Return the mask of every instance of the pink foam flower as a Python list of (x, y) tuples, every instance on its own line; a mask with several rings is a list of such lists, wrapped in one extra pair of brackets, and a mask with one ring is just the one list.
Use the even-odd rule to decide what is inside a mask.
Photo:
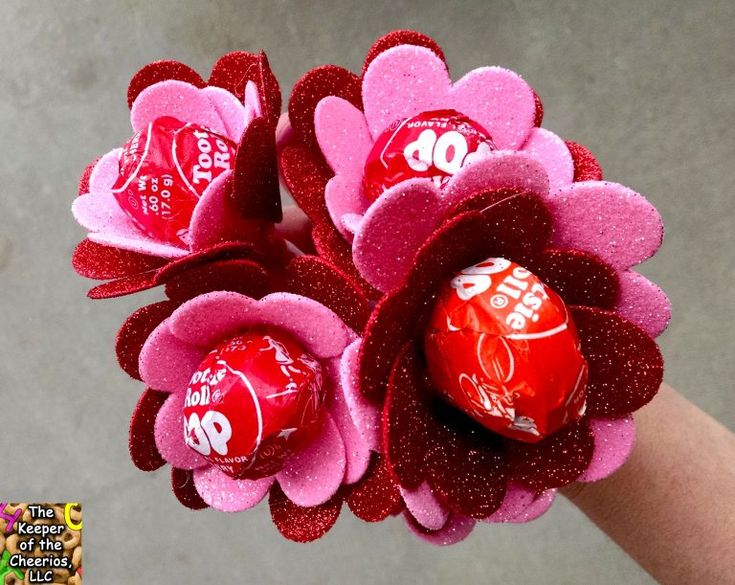
[(234, 243), (267, 244), (272, 237), (273, 224), (282, 219), (275, 158), (275, 131), (281, 104), (280, 92), (265, 55), (236, 52), (222, 56), (215, 64), (208, 82), (184, 64), (173, 61), (158, 61), (145, 66), (131, 80), (128, 93), (132, 131), (136, 133), (161, 117), (171, 117), (185, 124), (198, 125), (230, 140), (237, 145), (231, 169), (222, 173), (209, 184), (195, 205), (188, 227), (187, 243), (165, 241), (144, 233), (121, 208), (113, 192), (120, 176), (121, 148), (113, 149), (88, 166), (80, 181), (79, 194), (72, 206), (74, 217), (90, 233), (73, 254), (73, 265), (80, 274), (91, 278), (110, 281), (89, 291), (92, 298), (103, 298), (127, 294), (162, 284), (160, 271), (173, 265), (200, 264), (213, 258), (222, 259), (216, 249)]
[[(320, 253), (356, 273), (379, 292), (389, 292), (401, 283), (412, 264), (417, 251), (452, 211), (477, 194), (503, 191), (532, 194), (544, 200), (554, 217), (552, 245), (593, 253), (619, 271), (621, 285), (618, 310), (655, 336), (664, 331), (670, 316), (670, 303), (661, 289), (630, 268), (654, 254), (662, 242), (663, 228), (659, 214), (644, 197), (620, 184), (604, 181), (597, 161), (588, 150), (540, 127), (543, 109), (533, 89), (517, 73), (498, 67), (481, 67), (452, 82), (440, 47), (425, 35), (408, 31), (396, 31), (378, 40), (368, 54), (361, 77), (331, 65), (309, 71), (295, 86), (289, 105), (290, 130), (284, 130), (279, 164), (287, 186), (315, 224), (314, 239)], [(363, 190), (364, 165), (376, 139), (395, 121), (436, 109), (456, 109), (488, 130), (497, 149), (463, 166), (441, 189), (429, 179), (417, 178), (397, 183), (371, 202)]]
[[(331, 516), (336, 505), (339, 509), (346, 487), (359, 481), (366, 472), (373, 452), (378, 450), (378, 409), (354, 393), (354, 385), (345, 381), (355, 373), (342, 367), (343, 357), (348, 347), (358, 339), (356, 334), (335, 312), (313, 299), (287, 292), (275, 292), (258, 299), (236, 293), (223, 291), (204, 294), (182, 304), (160, 323), (147, 338), (139, 353), (139, 375), (150, 389), (142, 398), (131, 424), (131, 453), (137, 465), (144, 469), (154, 468), (164, 461), (175, 468), (174, 489), (181, 500), (197, 508), (205, 504), (226, 512), (242, 511), (255, 506), (270, 492), (274, 522), (288, 538), (308, 540), (322, 536), (337, 517), (325, 526), (323, 516)], [(183, 408), (188, 381), (209, 351), (220, 341), (248, 329), (263, 326), (283, 331), (298, 341), (321, 364), (328, 393), (319, 430), (305, 448), (289, 457), (278, 474), (260, 479), (233, 479), (209, 463), (185, 443)], [(291, 525), (299, 514), (316, 514), (319, 519), (310, 533), (296, 533)], [(286, 520), (280, 519), (287, 508)]]

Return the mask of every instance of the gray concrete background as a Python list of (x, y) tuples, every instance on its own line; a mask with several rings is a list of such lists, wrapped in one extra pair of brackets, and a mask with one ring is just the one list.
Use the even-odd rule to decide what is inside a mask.
[(168, 472), (145, 474), (134, 469), (127, 456), (127, 420), (141, 388), (116, 368), (113, 351), (114, 333), (126, 314), (157, 295), (94, 303), (84, 298), (88, 284), (71, 271), (68, 257), (83, 234), (68, 213), (78, 175), (88, 160), (123, 142), (129, 134), (125, 93), (128, 79), (141, 65), (158, 58), (177, 58), (206, 73), (218, 54), (237, 49), (266, 49), (286, 95), (293, 82), (311, 66), (332, 62), (356, 70), (373, 39), (393, 28), (415, 28), (431, 34), (443, 45), (455, 78), (474, 67), (493, 62), (518, 70), (538, 91), (545, 103), (545, 126), (567, 138), (584, 142), (598, 155), (609, 179), (625, 183), (647, 195), (660, 209), (668, 228), (664, 249), (642, 269), (670, 293), (676, 317), (661, 342), (667, 362), (667, 380), (732, 429), (735, 425), (733, 310), (735, 220), (733, 153), (735, 47), (733, 2), (568, 2), (544, 3), (427, 0), (413, 3), (398, 0), (326, 4), (317, 2), (154, 2), (139, 0), (92, 2), (2, 0), (0, 7), (0, 121), (2, 136), (0, 167), (0, 406), (2, 414), (0, 494), (4, 500), (81, 501), (85, 507), (85, 573), (90, 583), (424, 583), (645, 584), (653, 581), (569, 504), (561, 500), (546, 517), (528, 526), (481, 526), (467, 542), (444, 550), (418, 543), (397, 520), (369, 526), (345, 513), (334, 530), (320, 542), (302, 547), (282, 540), (270, 523), (266, 507), (241, 515), (185, 511), (168, 492)]

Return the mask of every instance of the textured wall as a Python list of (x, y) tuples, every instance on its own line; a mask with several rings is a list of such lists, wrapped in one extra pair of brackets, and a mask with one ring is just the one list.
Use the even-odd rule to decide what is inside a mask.
[(127, 456), (127, 422), (140, 388), (116, 368), (112, 347), (116, 327), (133, 308), (156, 296), (94, 303), (83, 298), (87, 285), (69, 267), (69, 255), (82, 234), (68, 213), (79, 173), (89, 160), (125, 140), (129, 132), (124, 94), (129, 76), (147, 61), (175, 57), (206, 73), (218, 54), (237, 49), (266, 49), (285, 93), (302, 72), (321, 63), (336, 63), (356, 70), (374, 38), (393, 28), (415, 28), (431, 34), (443, 45), (455, 77), (474, 67), (493, 62), (517, 70), (537, 89), (545, 104), (545, 126), (565, 137), (585, 143), (598, 155), (608, 177), (646, 194), (661, 211), (668, 229), (664, 247), (642, 270), (670, 293), (676, 316), (662, 340), (669, 382), (731, 428), (735, 427), (732, 288), (735, 281), (733, 171), (735, 5), (731, 2), (574, 2), (540, 3), (430, 0), (414, 3), (397, 0), (354, 3), (290, 2), (238, 2), (62, 1), (2, 0), (0, 7), (0, 122), (2, 126), (0, 217), (0, 399), (3, 413), (1, 495), (12, 500), (81, 501), (85, 504), (85, 567), (93, 582), (111, 585), (135, 582), (379, 583), (649, 583), (653, 581), (578, 512), (561, 500), (543, 519), (529, 526), (481, 526), (468, 542), (440, 551), (417, 542), (396, 520), (369, 527), (346, 513), (326, 539), (307, 547), (285, 543), (271, 526), (266, 507), (241, 516), (211, 512), (189, 513), (168, 492), (167, 471), (147, 475), (134, 469)]

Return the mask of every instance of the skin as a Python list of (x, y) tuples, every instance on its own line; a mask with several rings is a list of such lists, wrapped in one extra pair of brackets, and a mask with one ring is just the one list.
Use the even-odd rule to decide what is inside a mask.
[(659, 582), (666, 585), (735, 584), (735, 435), (714, 419), (692, 404), (665, 383), (654, 400), (636, 414), (637, 440), (631, 457), (621, 469), (605, 480), (588, 484), (576, 483), (561, 491), (569, 499)]
[[(735, 435), (665, 384), (652, 402), (636, 413), (637, 437), (633, 453), (624, 466), (609, 478), (595, 483), (575, 483), (563, 489), (562, 493), (658, 581), (665, 585), (718, 584), (735, 584)], [(279, 226), (278, 231), (306, 252), (313, 252), (308, 219), (296, 206), (284, 208), (284, 220)]]

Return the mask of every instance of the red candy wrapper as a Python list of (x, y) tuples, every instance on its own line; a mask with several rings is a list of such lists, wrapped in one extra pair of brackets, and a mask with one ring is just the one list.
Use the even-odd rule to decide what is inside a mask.
[(425, 336), (425, 349), (430, 374), (437, 389), (445, 398), (487, 428), (501, 435), (527, 442), (537, 442), (577, 419), (584, 413), (588, 366), (582, 354), (576, 329), (561, 298), (522, 266), (501, 258), (491, 258), (463, 271), (441, 288)]
[(188, 246), (188, 230), (194, 208), (198, 200), (212, 181), (233, 166), (236, 146), (231, 140), (196, 124), (187, 124), (171, 117), (162, 117), (155, 120), (137, 133), (124, 145), (120, 163), (120, 176), (113, 188), (117, 202), (140, 230), (153, 238), (178, 245)]
[(184, 409), (186, 443), (230, 477), (254, 479), (271, 475), (280, 470), (286, 457), (303, 447), (312, 438), (324, 398), (320, 364), (304, 351), (300, 345), (284, 333), (276, 331), (254, 331), (244, 333), (221, 343), (209, 353), (193, 376), (187, 391)]
[(489, 133), (477, 123), (453, 109), (423, 112), (411, 118), (396, 121), (378, 137), (366, 161), (363, 183), (364, 191), (368, 198), (375, 200), (387, 189), (400, 182), (413, 178), (431, 178), (440, 188), (463, 166), (475, 159), (484, 157), (495, 148)]

